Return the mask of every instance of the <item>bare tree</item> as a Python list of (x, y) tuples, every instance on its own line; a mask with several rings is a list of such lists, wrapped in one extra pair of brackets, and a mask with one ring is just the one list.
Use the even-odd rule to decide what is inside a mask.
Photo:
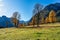
[[(35, 16), (35, 17), (33, 17), (36, 23), (38, 28), (39, 27), (39, 20), (40, 20), (40, 11), (41, 11), (43, 6), (40, 4), (39, 3), (35, 4), (35, 6), (33, 11), (33, 16)], [(34, 21), (33, 21), (34, 22)], [(34, 24), (34, 23), (33, 24)]]
[(12, 20), (16, 28), (17, 27), (18, 27), (19, 22), (20, 18), (20, 14), (18, 12), (14, 12), (12, 16)]

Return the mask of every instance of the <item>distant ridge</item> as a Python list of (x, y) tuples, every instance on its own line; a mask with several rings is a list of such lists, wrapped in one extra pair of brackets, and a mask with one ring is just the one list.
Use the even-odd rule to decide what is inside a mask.
[[(11, 22), (11, 18), (5, 17), (7, 16), (4, 16), (0, 17), (0, 28), (4, 28), (8, 26), (9, 27), (13, 27), (13, 23)], [(7, 23), (8, 23), (8, 24), (7, 25)]]
[[(60, 17), (60, 3), (53, 3), (55, 4), (50, 4), (46, 6), (43, 10), (40, 11), (40, 14), (44, 16), (45, 19), (49, 14), (50, 11), (53, 10), (56, 12), (56, 17)], [(28, 21), (31, 22), (33, 17), (36, 15), (38, 14), (36, 14)]]

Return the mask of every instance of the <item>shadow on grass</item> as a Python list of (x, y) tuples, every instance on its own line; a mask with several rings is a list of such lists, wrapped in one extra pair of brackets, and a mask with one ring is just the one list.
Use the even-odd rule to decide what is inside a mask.
[(36, 32), (38, 33), (33, 33), (37, 35), (37, 37), (41, 37), (42, 33), (43, 34), (45, 33)]

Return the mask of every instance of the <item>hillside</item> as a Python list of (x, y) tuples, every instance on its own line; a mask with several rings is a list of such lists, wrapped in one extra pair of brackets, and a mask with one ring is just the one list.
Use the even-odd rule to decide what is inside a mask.
[[(11, 18), (9, 18), (4, 15), (1, 17), (0, 18), (0, 28), (5, 28), (14, 27), (14, 25)], [(26, 23), (24, 22), (26, 21), (22, 20), (18, 22), (21, 24)]]
[(49, 11), (53, 10), (57, 12), (58, 11), (60, 10), (60, 3), (53, 3), (55, 4), (50, 4), (45, 7), (44, 10), (48, 10)]
[(5, 17), (7, 16), (4, 16), (0, 17), (0, 28), (6, 28), (8, 26), (9, 27), (13, 27), (13, 22), (12, 24), (11, 18)]
[(0, 29), (0, 40), (60, 40), (60, 27), (55, 27), (57, 28), (19, 28), (21, 29), (17, 28), (10, 28)]
[(29, 21), (30, 22), (32, 22), (33, 19), (32, 18), (37, 16), (35, 15), (39, 15), (40, 13), (40, 21), (43, 17), (45, 21), (45, 19), (49, 16), (49, 14), (51, 11), (52, 10), (56, 13), (56, 17), (58, 20), (59, 23), (60, 21), (59, 22), (60, 18), (60, 3), (53, 3), (55, 4), (50, 4), (46, 6), (45, 7), (43, 10), (41, 10), (39, 14), (36, 14), (33, 16), (32, 17)]

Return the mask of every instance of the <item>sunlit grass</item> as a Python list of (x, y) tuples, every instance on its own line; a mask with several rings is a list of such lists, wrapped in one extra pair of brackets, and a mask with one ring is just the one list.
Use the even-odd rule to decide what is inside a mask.
[(0, 29), (0, 40), (60, 40), (60, 27), (55, 27), (57, 28), (10, 28)]
[(46, 24), (42, 24), (39, 26), (60, 26), (60, 23), (48, 23)]

